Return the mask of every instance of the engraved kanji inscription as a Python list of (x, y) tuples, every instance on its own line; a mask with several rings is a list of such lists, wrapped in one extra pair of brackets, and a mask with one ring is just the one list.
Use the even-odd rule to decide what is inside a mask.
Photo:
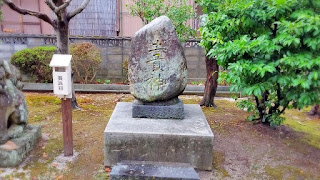
[(167, 49), (168, 48), (163, 47), (160, 41), (161, 40), (156, 39), (158, 40), (153, 41), (153, 43), (149, 45), (148, 50), (149, 55), (150, 59), (149, 59), (145, 62), (151, 65), (152, 71), (151, 76), (147, 79), (148, 83), (149, 86), (152, 91), (157, 90), (163, 90), (165, 83), (166, 85), (165, 78), (164, 69), (166, 61), (165, 58), (165, 53)]

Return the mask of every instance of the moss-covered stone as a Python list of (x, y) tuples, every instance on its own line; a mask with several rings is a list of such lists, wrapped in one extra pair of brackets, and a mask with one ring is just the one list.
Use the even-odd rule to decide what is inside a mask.
[(41, 136), (41, 131), (40, 126), (30, 125), (28, 125), (25, 129), (20, 137), (12, 139), (5, 144), (1, 145), (0, 146), (0, 167), (13, 167), (19, 165), (23, 160), (26, 157), (36, 144)]
[(130, 91), (133, 96), (140, 100), (145, 102), (164, 101), (174, 98), (181, 94), (185, 88), (187, 83), (187, 64), (183, 48), (180, 43), (176, 34), (175, 29), (170, 19), (164, 15), (155, 19), (137, 31), (132, 39), (131, 54), (129, 60), (129, 71)]

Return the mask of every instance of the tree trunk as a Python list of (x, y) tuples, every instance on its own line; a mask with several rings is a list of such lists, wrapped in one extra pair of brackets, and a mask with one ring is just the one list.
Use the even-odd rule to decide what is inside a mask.
[[(64, 54), (69, 54), (69, 42), (68, 27), (68, 23), (63, 22), (59, 22), (61, 23), (58, 23), (58, 27), (59, 28), (55, 29), (57, 36), (57, 53)], [(72, 98), (71, 102), (73, 110), (74, 109), (78, 109), (80, 108), (78, 104), (76, 99), (75, 92), (73, 84), (73, 72), (72, 74)]]
[(216, 60), (213, 58), (206, 57), (205, 61), (206, 63), (206, 70), (207, 74), (205, 86), (204, 95), (202, 100), (200, 103), (201, 106), (212, 107), (216, 107), (216, 105), (214, 103), (214, 96), (215, 96), (218, 84), (217, 80), (218, 78), (219, 67)]
[(318, 105), (320, 104), (316, 105), (310, 110), (309, 114), (312, 115), (318, 115), (316, 114), (320, 115), (320, 105)]
[(57, 39), (57, 52), (60, 54), (69, 54), (69, 44), (68, 29), (68, 25), (62, 25), (64, 26), (60, 26), (60, 28), (56, 29)]

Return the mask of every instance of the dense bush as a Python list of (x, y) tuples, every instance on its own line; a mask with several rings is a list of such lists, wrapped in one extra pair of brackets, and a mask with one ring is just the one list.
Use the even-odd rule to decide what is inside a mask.
[(204, 8), (205, 15), (201, 30), (202, 40), (201, 44), (209, 50), (207, 56), (216, 58), (219, 64), (228, 69), (228, 74), (227, 81), (232, 84), (231, 89), (235, 91), (240, 91), (244, 94), (253, 96), (253, 99), (245, 100), (239, 103), (240, 108), (246, 108), (255, 114), (248, 119), (253, 120), (259, 120), (264, 123), (272, 125), (279, 125), (284, 119), (280, 116), (288, 108), (302, 108), (319, 102), (320, 88), (320, 0), (243, 0), (239, 1), (219, 0), (215, 1), (209, 0), (201, 0), (200, 3)]
[(38, 82), (52, 82), (52, 69), (49, 65), (52, 57), (56, 50), (56, 47), (48, 46), (50, 47), (46, 47), (42, 46), (44, 47), (38, 47), (27, 49), (22, 50), (15, 53), (11, 58), (11, 63), (20, 69), (23, 73), (28, 74), (29, 74), (35, 78), (37, 83)]
[(92, 43), (88, 43), (84, 42), (86, 43), (72, 44), (70, 46), (70, 54), (72, 54), (72, 67), (75, 74), (75, 80), (80, 82), (81, 83), (90, 83), (94, 81), (97, 73), (98, 71), (99, 65), (101, 62), (101, 57), (100, 52)]

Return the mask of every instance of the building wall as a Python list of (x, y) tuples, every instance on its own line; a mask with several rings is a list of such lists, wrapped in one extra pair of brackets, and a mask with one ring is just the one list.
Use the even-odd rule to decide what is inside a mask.
[[(53, 32), (52, 26), (43, 21), (41, 21), (37, 18), (32, 16), (26, 15), (21, 15), (13, 11), (5, 4), (4, 4), (2, 8), (3, 15), (3, 19), (1, 22), (1, 31), (7, 33), (13, 33), (34, 34), (52, 34)], [(39, 0), (30, 0), (26, 1), (20, 0), (13, 0), (14, 3), (19, 6), (30, 10), (43, 12), (47, 14), (50, 13), (50, 10), (44, 2), (45, 1)]]
[[(74, 17), (70, 22), (69, 30), (71, 35), (90, 36), (111, 36), (130, 37), (143, 26), (141, 19), (138, 17), (134, 17), (130, 15), (127, 6), (133, 3), (133, 0), (91, 0), (86, 8), (83, 12)], [(3, 14), (3, 19), (1, 23), (1, 31), (5, 33), (39, 34), (50, 35), (54, 34), (53, 28), (47, 23), (35, 17), (27, 15), (21, 15), (11, 10), (5, 3), (2, 8)], [(23, 8), (26, 8), (31, 10), (43, 12), (49, 16), (53, 17), (55, 16), (48, 6), (45, 4), (44, 0), (13, 0), (14, 3)], [(71, 11), (80, 5), (83, 0), (73, 0), (67, 10)], [(190, 20), (188, 23), (191, 27), (197, 29), (198, 25), (198, 20)], [(193, 6), (196, 11), (195, 0), (188, 0), (188, 4)]]
[[(131, 38), (108, 38), (86, 37), (81, 38), (77, 37), (71, 37), (70, 40), (71, 43), (86, 42), (90, 42), (94, 44), (98, 47), (101, 52), (102, 60), (98, 74), (97, 78), (99, 78), (103, 81), (108, 78), (114, 82), (120, 82), (125, 79), (125, 75), (123, 71), (122, 64), (124, 60), (129, 58), (131, 43)], [(53, 36), (19, 35), (0, 35), (0, 59), (9, 60), (13, 53), (20, 50), (27, 48), (31, 48), (37, 46), (55, 46), (56, 42), (56, 38)], [(206, 76), (205, 58), (204, 49), (198, 46), (199, 40), (190, 40), (183, 44), (187, 61), (188, 73), (188, 82), (197, 81), (204, 81)]]
[(143, 25), (142, 20), (138, 17), (135, 16), (135, 17), (129, 14), (129, 10), (126, 5), (130, 5), (134, 2), (131, 0), (117, 0), (121, 3), (119, 3), (120, 7), (120, 36), (131, 37), (132, 37), (134, 33), (140, 29)]

